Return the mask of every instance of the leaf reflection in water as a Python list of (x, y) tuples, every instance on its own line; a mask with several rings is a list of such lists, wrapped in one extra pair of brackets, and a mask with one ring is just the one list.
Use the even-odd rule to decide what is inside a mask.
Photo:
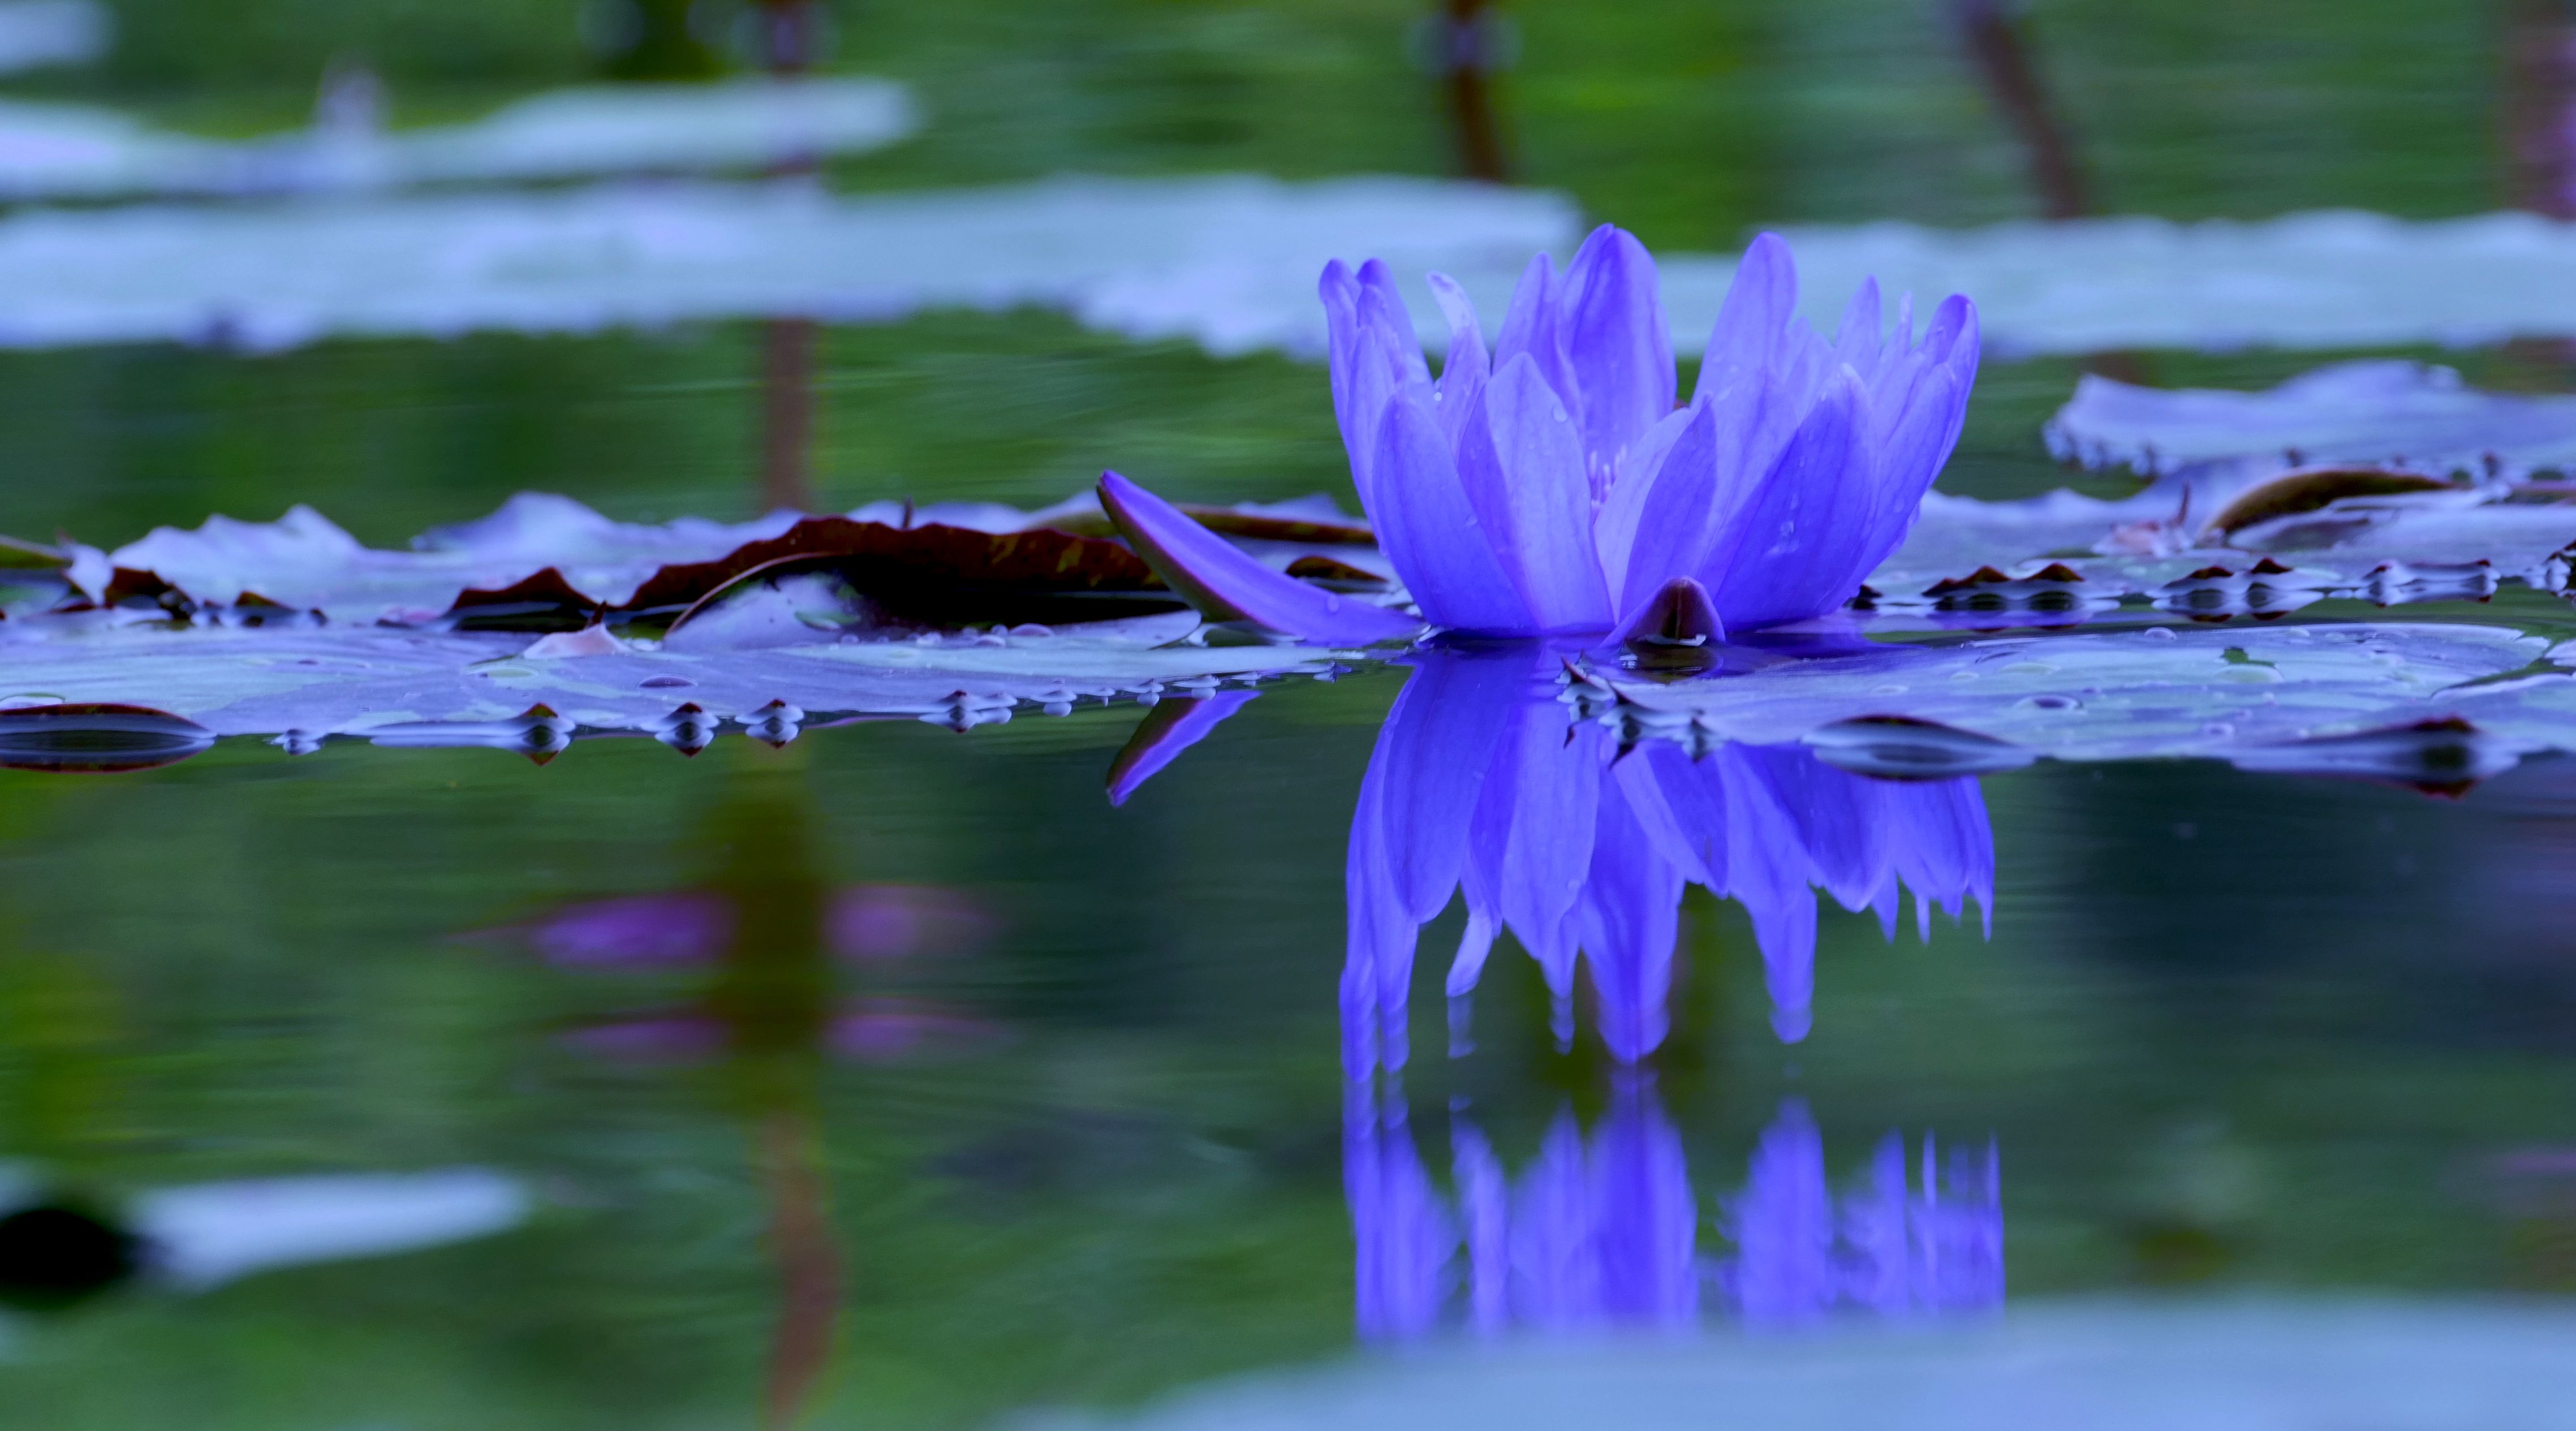
[[(1998, 1154), (1994, 1146), (1941, 1159), (1933, 1137), (1925, 1134), (1919, 1174), (1910, 1174), (1904, 1138), (1889, 1132), (1859, 1179), (1837, 1196), (1828, 1177), (1823, 1137), (1800, 1102), (1785, 1103), (1751, 1157), (1745, 1185), (1703, 1208), (1678, 1134), (1644, 1075), (1621, 1075), (1604, 1118), (1588, 1135), (1563, 1113), (1515, 1176), (1470, 1120), (1452, 1118), (1452, 1187), (1444, 1195), (1423, 1164), (1400, 1095), (1381, 1103), (1365, 1084), (1354, 1084), (1346, 1105), (1345, 1177), (1356, 1242), (1356, 1311), (1360, 1334), (1372, 1340), (1412, 1340), (1451, 1330), (1573, 1332), (1611, 1327), (1687, 1328), (1711, 1311), (1766, 1325), (1797, 1325), (1847, 1313), (1900, 1316), (1976, 1313), (2001, 1306), (2005, 1290)], [(1710, 1210), (1729, 1249), (1700, 1243)]]
[(1560, 1008), (1559, 1039), (1570, 1038), (1578, 958), (1590, 973), (1604, 1043), (1624, 1063), (1647, 1057), (1663, 1042), (1681, 897), (1690, 883), (1745, 904), (1764, 958), (1778, 1035), (1795, 1042), (1808, 1032), (1817, 919), (1813, 885), (1850, 910), (1873, 909), (1892, 938), (1904, 892), (1911, 889), (1923, 938), (1935, 904), (1956, 919), (1968, 899), (1992, 907), (1993, 839), (1974, 779), (1882, 782), (1831, 767), (1805, 747), (1724, 744), (1698, 753), (1664, 740), (1622, 751), (1607, 726), (1574, 721), (1552, 681), (1553, 657), (1540, 647), (1500, 651), (1423, 651), (1380, 736), (1360, 796), (1348, 853), (1349, 944), (1342, 989), (1346, 1070), (1354, 1077), (1403, 1066), (1414, 953), (1420, 930), (1463, 888), (1468, 925), (1447, 985), (1454, 999), (1471, 994), (1495, 938), (1507, 928), (1540, 965)]

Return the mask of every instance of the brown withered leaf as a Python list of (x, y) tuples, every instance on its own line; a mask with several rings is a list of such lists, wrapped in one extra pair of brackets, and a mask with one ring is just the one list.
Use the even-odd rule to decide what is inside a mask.
[(721, 598), (748, 585), (805, 573), (828, 573), (865, 600), (874, 613), (902, 623), (933, 627), (997, 624), (1075, 624), (1175, 609), (1180, 605), (1142, 560), (1120, 543), (1044, 529), (996, 534), (936, 524), (904, 528), (837, 517), (803, 521), (781, 537), (748, 544), (718, 561), (662, 568), (640, 588), (627, 610), (640, 614), (685, 607), (672, 624), (677, 630)]
[(1381, 590), (1389, 585), (1386, 579), (1366, 570), (1328, 557), (1310, 554), (1296, 558), (1285, 570), (1286, 575), (1343, 589)]
[[(1374, 529), (1359, 523), (1324, 521), (1245, 512), (1230, 507), (1175, 503), (1179, 510), (1203, 527), (1234, 540), (1270, 541), (1307, 546), (1375, 546)], [(1109, 536), (1117, 530), (1104, 512), (1095, 512), (1052, 521), (1051, 529), (1078, 536)]]
[(444, 617), (455, 629), (548, 632), (578, 630), (590, 625), (603, 604), (573, 587), (555, 567), (548, 567), (507, 587), (489, 590), (469, 589), (457, 595)]
[(665, 566), (642, 584), (623, 609), (637, 613), (687, 608), (749, 573), (791, 558), (831, 558), (858, 589), (874, 594), (865, 578), (873, 574), (897, 586), (939, 581), (1030, 591), (1146, 591), (1161, 586), (1145, 563), (1118, 543), (1047, 529), (994, 534), (938, 524), (904, 527), (831, 516), (804, 520), (779, 537), (748, 543), (716, 561)]
[(2238, 495), (2210, 522), (2209, 531), (2229, 535), (2264, 521), (2320, 509), (2338, 500), (2356, 497), (2385, 496), (2453, 489), (2454, 484), (2424, 475), (2382, 468), (2337, 466), (2309, 468), (2284, 473)]

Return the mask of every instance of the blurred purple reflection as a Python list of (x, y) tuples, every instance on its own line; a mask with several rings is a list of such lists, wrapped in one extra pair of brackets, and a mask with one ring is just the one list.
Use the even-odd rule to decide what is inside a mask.
[[(546, 961), (565, 967), (678, 967), (710, 963), (721, 958), (734, 941), (737, 921), (736, 899), (723, 891), (705, 890), (618, 897), (567, 905), (523, 925), (526, 939)], [(847, 960), (873, 961), (969, 952), (986, 945), (998, 929), (997, 917), (965, 891), (934, 886), (879, 884), (843, 887), (830, 895), (824, 920), (823, 938), (833, 953)]]
[(1540, 647), (1495, 652), (1423, 651), (1381, 734), (1360, 794), (1345, 871), (1350, 935), (1342, 990), (1346, 1068), (1353, 1078), (1403, 1065), (1414, 953), (1420, 930), (1463, 888), (1468, 922), (1447, 986), (1454, 999), (1472, 992), (1496, 936), (1507, 928), (1539, 963), (1562, 1008), (1571, 1009), (1579, 960), (1589, 972), (1604, 1042), (1620, 1061), (1643, 1059), (1663, 1042), (1681, 895), (1694, 882), (1746, 906), (1763, 956), (1779, 1036), (1795, 1042), (1809, 1030), (1817, 887), (1848, 909), (1872, 908), (1892, 939), (1904, 892), (1913, 892), (1918, 932), (1927, 939), (1933, 905), (1958, 918), (1968, 898), (1991, 908), (1993, 840), (1974, 779), (1895, 783), (1855, 775), (1825, 764), (1806, 748), (1724, 745), (1698, 754), (1659, 739), (1622, 753), (1609, 728), (1572, 719), (1553, 682), (1554, 658)]
[(544, 959), (557, 965), (580, 967), (681, 966), (709, 962), (720, 956), (733, 938), (734, 910), (731, 899), (716, 892), (678, 892), (606, 899), (568, 906), (529, 925), (529, 940)]
[(1902, 1139), (1889, 1133), (1858, 1183), (1837, 1196), (1828, 1178), (1823, 1141), (1801, 1103), (1786, 1103), (1752, 1157), (1746, 1186), (1705, 1210), (1694, 1190), (1679, 1136), (1644, 1077), (1622, 1074), (1607, 1113), (1587, 1137), (1568, 1112), (1514, 1177), (1473, 1123), (1454, 1119), (1452, 1188), (1443, 1194), (1420, 1160), (1401, 1100), (1355, 1087), (1346, 1105), (1346, 1184), (1355, 1233), (1358, 1330), (1369, 1340), (1410, 1340), (1453, 1330), (1574, 1332), (1613, 1327), (1687, 1329), (1710, 1311), (1765, 1325), (1798, 1325), (1841, 1315), (1905, 1316), (1978, 1312), (2002, 1305), (2004, 1283), (1998, 1155), (1991, 1144), (1976, 1156), (1951, 1155), (1945, 1173), (1926, 1134), (1919, 1184), (1910, 1181)]

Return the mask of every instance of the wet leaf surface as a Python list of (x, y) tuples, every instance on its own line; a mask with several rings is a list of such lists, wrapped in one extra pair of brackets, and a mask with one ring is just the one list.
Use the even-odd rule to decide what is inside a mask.
[(1879, 774), (1952, 773), (2024, 763), (2035, 755), (2076, 761), (2187, 757), (2230, 760), (2250, 768), (2377, 776), (2422, 788), (2478, 779), (2534, 751), (2576, 749), (2576, 677), (2569, 653), (2543, 638), (2494, 627), (2452, 624), (2322, 624), (2228, 629), (2154, 627), (2138, 630), (2007, 636), (1940, 648), (1879, 646), (1712, 677), (1663, 682), (1591, 665), (1572, 688), (1578, 705), (1640, 738), (1780, 744), (1803, 740), (1834, 761)]
[(2367, 360), (2325, 366), (2263, 392), (2146, 388), (2095, 375), (2082, 378), (2074, 397), (2049, 423), (2045, 433), (2053, 454), (2091, 467), (2122, 465), (2151, 476), (2193, 464), (2233, 463), (2284, 468), (2313, 464), (2397, 466), (2429, 476), (2520, 477), (2563, 470), (2576, 461), (2576, 397), (2489, 393), (2467, 387), (2452, 369), (2394, 360)]

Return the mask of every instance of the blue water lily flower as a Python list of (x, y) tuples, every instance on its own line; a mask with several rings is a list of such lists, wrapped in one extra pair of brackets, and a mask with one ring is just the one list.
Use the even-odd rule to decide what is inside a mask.
[[(1785, 241), (1767, 234), (1751, 245), (1720, 311), (1691, 401), (1676, 408), (1677, 378), (1651, 256), (1631, 234), (1603, 225), (1560, 274), (1543, 253), (1527, 269), (1491, 350), (1467, 295), (1442, 274), (1429, 280), (1451, 329), (1447, 357), (1436, 380), (1385, 265), (1328, 266), (1320, 285), (1330, 324), (1332, 392), (1357, 491), (1388, 557), (1427, 623), (1491, 636), (1636, 632), (1652, 623), (1741, 630), (1812, 618), (1839, 608), (1902, 541), (1958, 438), (1978, 359), (1978, 320), (1968, 299), (1947, 298), (1917, 340), (1908, 298), (1888, 330), (1875, 281), (1862, 284), (1831, 341), (1796, 318), (1797, 272)], [(1139, 548), (1182, 590), (1309, 640), (1351, 640), (1351, 603), (1288, 599), (1289, 580), (1250, 561), (1218, 564), (1168, 541), (1187, 520), (1133, 484), (1110, 478), (1103, 499)]]

